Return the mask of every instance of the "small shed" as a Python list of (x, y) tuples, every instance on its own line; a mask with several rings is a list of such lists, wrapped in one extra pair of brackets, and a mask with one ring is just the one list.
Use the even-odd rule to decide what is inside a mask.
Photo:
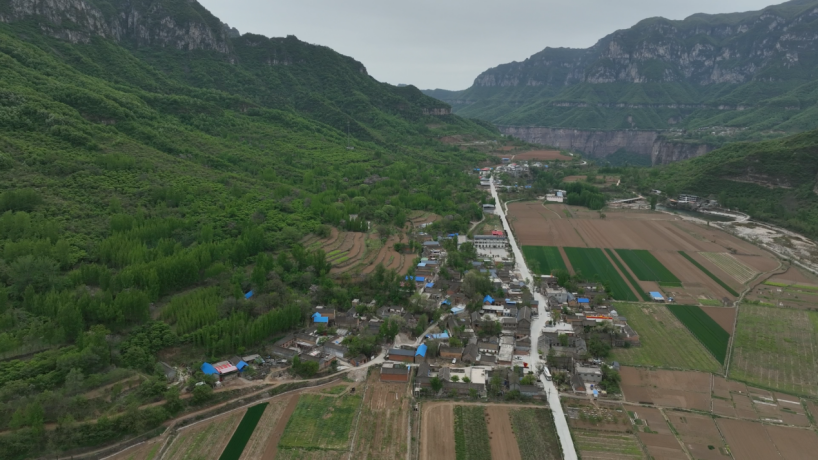
[(664, 302), (665, 300), (664, 296), (659, 292), (653, 291), (652, 290), (649, 294), (652, 300), (656, 302)]
[(329, 318), (321, 315), (322, 314), (315, 312), (312, 316), (313, 322), (315, 323), (319, 323), (328, 324), (329, 322)]

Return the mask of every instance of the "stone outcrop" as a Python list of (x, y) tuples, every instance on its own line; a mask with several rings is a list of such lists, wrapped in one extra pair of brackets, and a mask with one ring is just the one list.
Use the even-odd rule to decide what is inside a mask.
[(670, 163), (706, 154), (715, 148), (705, 144), (684, 143), (668, 141), (661, 136), (661, 132), (655, 131), (630, 130), (624, 131), (594, 131), (563, 128), (529, 127), (499, 127), (502, 133), (530, 142), (583, 153), (594, 158), (604, 158), (622, 149), (629, 152), (650, 157), (653, 165)]

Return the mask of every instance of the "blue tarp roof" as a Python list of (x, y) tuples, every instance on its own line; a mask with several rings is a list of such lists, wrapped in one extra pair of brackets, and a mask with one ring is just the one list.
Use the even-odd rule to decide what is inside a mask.
[(217, 375), (219, 374), (217, 370), (216, 370), (214, 366), (208, 363), (203, 363), (201, 367), (202, 372), (207, 375)]
[(316, 323), (328, 323), (328, 317), (324, 317), (319, 313), (315, 312), (312, 316), (313, 321)]
[(459, 307), (454, 307), (450, 309), (451, 313), (456, 314), (457, 314), (464, 311), (465, 309), (466, 308), (461, 306)]
[(427, 335), (427, 338), (434, 339), (447, 339), (451, 336), (446, 332), (442, 332), (444, 333), (440, 333)]
[(441, 301), (441, 305), (451, 305), (451, 301), (448, 299)]
[(245, 299), (250, 299), (254, 294), (255, 293), (251, 290), (245, 294)]
[(417, 267), (426, 267), (426, 263), (424, 262), (422, 262), (418, 264)]
[(240, 371), (246, 367), (248, 367), (248, 365), (246, 362), (242, 361), (240, 361), (236, 366), (239, 371)]
[(484, 302), (489, 303), (493, 303), (494, 301), (494, 300), (491, 296), (487, 295), (484, 299)]
[(416, 277), (415, 280), (417, 282), (423, 282), (425, 281), (425, 277)]
[(590, 303), (589, 299), (587, 298), (580, 298), (576, 300), (579, 302), (577, 303)]
[(649, 293), (652, 298), (659, 298), (664, 299), (664, 296), (659, 292), (652, 291)]
[(421, 356), (425, 357), (426, 351), (427, 351), (427, 347), (425, 344), (421, 344), (418, 348), (415, 354), (415, 356)]
[(434, 287), (434, 283), (432, 282), (430, 282), (426, 284), (426, 288), (432, 288)]

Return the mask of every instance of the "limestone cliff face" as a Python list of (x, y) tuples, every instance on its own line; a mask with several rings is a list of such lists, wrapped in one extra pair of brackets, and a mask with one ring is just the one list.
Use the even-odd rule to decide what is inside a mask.
[(702, 144), (674, 143), (663, 139), (659, 131), (639, 131), (635, 130), (621, 131), (594, 131), (560, 128), (532, 127), (500, 127), (501, 132), (529, 142), (580, 152), (595, 158), (603, 158), (616, 152), (621, 149), (634, 153), (650, 157), (653, 165), (669, 163), (703, 155), (715, 149), (711, 146)]
[[(43, 33), (74, 43), (88, 43), (94, 35), (120, 42), (129, 41), (138, 46), (153, 46), (170, 47), (182, 50), (213, 50), (223, 53), (230, 52), (228, 36), (235, 35), (237, 31), (226, 27), (195, 1), (177, 0), (147, 3), (127, 0), (110, 0), (104, 10), (88, 0), (11, 0), (0, 16), (2, 22), (12, 22), (36, 18)], [(168, 6), (174, 7), (173, 13)]]

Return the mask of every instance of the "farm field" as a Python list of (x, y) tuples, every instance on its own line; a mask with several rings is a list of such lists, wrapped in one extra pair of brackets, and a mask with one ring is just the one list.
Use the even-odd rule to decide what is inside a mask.
[(698, 307), (709, 316), (730, 335), (732, 335), (737, 312), (737, 308), (733, 307)]
[(728, 253), (722, 253), (702, 252), (701, 255), (740, 283), (745, 284), (752, 280), (759, 272), (746, 265)]
[(637, 278), (642, 281), (653, 281), (658, 282), (662, 285), (681, 287), (681, 281), (672, 273), (648, 251), (644, 250), (633, 250), (617, 249), (616, 252), (632, 271)]
[(423, 405), (422, 426), (420, 440), (421, 444), (420, 451), (420, 460), (450, 460), (456, 458), (455, 443), (453, 405), (446, 403), (440, 404), (428, 403)]
[(580, 248), (566, 247), (564, 249), (575, 272), (581, 272), (585, 278), (604, 283), (609, 283), (613, 297), (618, 300), (638, 301), (639, 300), (631, 289), (608, 259), (604, 252), (600, 249), (594, 248)]
[[(717, 419), (717, 424), (732, 452), (735, 460), (757, 460), (780, 459), (776, 446), (771, 439), (763, 425), (754, 422), (725, 419)], [(814, 432), (808, 432), (807, 435), (816, 436)]]
[(454, 427), (455, 449), (457, 459), (482, 460), (491, 460), (491, 447), (489, 442), (489, 438), (485, 410), (482, 406), (461, 406), (459, 405), (454, 407)]
[(565, 398), (562, 402), (564, 410), (568, 418), (568, 421), (571, 428), (581, 429), (598, 430), (613, 432), (619, 431), (622, 432), (632, 429), (627, 415), (622, 406), (617, 404), (596, 404), (589, 401), (569, 399)]
[(107, 460), (157, 460), (159, 452), (164, 444), (160, 438), (156, 438), (132, 447), (124, 451), (118, 453), (108, 458)]
[(171, 460), (201, 459), (208, 460), (218, 459), (231, 438), (245, 411), (234, 411), (218, 417), (192, 426), (179, 431), (163, 458)]
[(528, 262), (529, 267), (536, 273), (542, 275), (549, 275), (556, 269), (568, 270), (558, 247), (532, 246), (523, 246), (522, 251)]
[(299, 396), (297, 405), (287, 424), (278, 446), (279, 453), (284, 449), (293, 448), (335, 450), (344, 450), (349, 448), (350, 431), (361, 403), (361, 396), (353, 395), (337, 397), (312, 394), (303, 394)]
[(410, 406), (407, 384), (389, 383), (381, 382), (377, 372), (372, 372), (368, 379), (365, 396), (362, 405), (352, 457), (358, 459), (365, 459), (402, 460), (406, 458), (408, 421)]
[(695, 459), (710, 460), (720, 460), (729, 454), (725, 444), (712, 417), (696, 414), (666, 410), (665, 414), (671, 425), (675, 429), (686, 448)]
[(683, 251), (679, 251), (679, 254), (683, 256), (686, 260), (692, 264), (710, 278), (731, 294), (736, 297), (740, 296), (737, 291), (712, 272), (702, 264), (689, 254), (688, 254)]
[(287, 398), (278, 398), (270, 401), (265, 410), (247, 443), (241, 456), (241, 460), (251, 460), (263, 457), (269, 440), (276, 427), (280, 422), (289, 401)]
[(622, 364), (638, 366), (645, 366), (696, 370), (708, 372), (720, 372), (721, 365), (670, 311), (662, 304), (639, 304), (620, 303), (615, 306), (619, 315), (627, 317), (629, 325), (639, 334), (642, 347), (619, 348), (613, 349), (613, 357)]
[(639, 439), (645, 446), (652, 459), (659, 460), (687, 460), (688, 458), (675, 436), (671, 434), (663, 434), (645, 433), (639, 432), (637, 435)]
[(622, 380), (621, 385), (626, 401), (631, 402), (653, 404), (666, 407), (674, 407), (684, 409), (694, 409), (702, 411), (709, 411), (711, 404), (711, 374), (702, 372), (682, 371), (652, 370), (623, 366), (620, 372)]
[(818, 396), (818, 313), (804, 310), (798, 310), (743, 304), (739, 310), (730, 369), (730, 377), (775, 390), (814, 397)]
[[(355, 232), (340, 232), (333, 227), (329, 238), (321, 239), (313, 235), (302, 240), (302, 244), (309, 250), (321, 249), (325, 252), (327, 260), (332, 264), (331, 274), (340, 274), (344, 273), (363, 274), (371, 273), (378, 264), (383, 264), (385, 268), (398, 270), (402, 274), (409, 268), (404, 262), (403, 255), (394, 250), (395, 243), (406, 242), (404, 235), (393, 235), (384, 243), (374, 234)], [(419, 221), (435, 219), (434, 215), (419, 213)], [(414, 255), (408, 258), (408, 266), (413, 261)]]
[(801, 309), (811, 309), (818, 305), (818, 277), (794, 265), (789, 267), (785, 273), (775, 275), (765, 282), (759, 285), (748, 295), (746, 299), (765, 305)]
[[(633, 276), (629, 270), (624, 266), (613, 250), (606, 248), (605, 251), (610, 259), (621, 273), (635, 290), (638, 297), (639, 297), (644, 301), (650, 301), (651, 299), (648, 292), (658, 290), (658, 286), (650, 286), (646, 290), (644, 285), (639, 283)], [(645, 284), (656, 284), (654, 283), (642, 282)]]
[(730, 338), (730, 334), (700, 308), (696, 306), (672, 305), (667, 305), (667, 307), (688, 329), (714, 356), (722, 365), (725, 361)]
[(486, 417), (491, 449), (491, 458), (495, 460), (501, 459), (508, 460), (520, 460), (522, 459), (510, 418), (510, 408), (497, 405), (485, 406)]
[(613, 433), (585, 430), (575, 430), (573, 434), (579, 453), (584, 460), (634, 460), (647, 458), (640, 446), (638, 441), (634, 435), (623, 433)]
[(239, 460), (247, 444), (255, 430), (268, 405), (266, 402), (251, 407), (246, 410), (242, 419), (233, 434), (230, 440), (220, 456), (220, 460)]
[(562, 451), (551, 412), (547, 409), (535, 408), (525, 408), (510, 410), (511, 421), (517, 441), (522, 460), (554, 460), (562, 458)]

